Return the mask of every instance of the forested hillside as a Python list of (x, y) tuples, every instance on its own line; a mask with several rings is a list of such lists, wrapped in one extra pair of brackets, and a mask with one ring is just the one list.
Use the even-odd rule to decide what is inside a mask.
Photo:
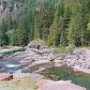
[[(77, 46), (81, 46), (90, 45), (90, 0), (9, 0), (9, 4), (10, 3), (11, 3), (17, 7), (14, 11), (10, 12), (9, 13), (9, 14), (3, 17), (2, 16), (4, 15), (0, 15), (0, 46), (7, 45), (26, 45), (31, 41), (35, 39), (39, 38), (46, 41), (45, 42), (49, 45), (47, 46), (67, 46), (71, 44)], [(6, 1), (8, 2), (7, 0), (3, 0), (1, 1)], [(5, 12), (5, 7), (3, 11)]]

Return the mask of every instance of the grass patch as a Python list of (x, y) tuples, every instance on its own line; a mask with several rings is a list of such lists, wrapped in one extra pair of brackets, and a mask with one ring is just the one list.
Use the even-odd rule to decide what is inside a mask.
[(19, 80), (6, 81), (0, 81), (0, 88), (1, 86), (0, 90), (36, 90), (36, 86), (35, 83), (31, 77), (26, 77), (28, 78), (17, 79)]
[(70, 45), (66, 47), (63, 46), (59, 47), (58, 47), (54, 49), (53, 54), (64, 53), (73, 53), (74, 49), (74, 46)]
[(57, 67), (45, 70), (40, 73), (44, 75), (48, 78), (56, 81), (59, 80), (72, 80), (72, 82), (79, 85), (87, 88), (87, 90), (90, 90), (90, 74), (88, 74), (80, 72), (75, 72), (70, 68), (66, 67), (68, 66), (65, 66), (61, 67)]

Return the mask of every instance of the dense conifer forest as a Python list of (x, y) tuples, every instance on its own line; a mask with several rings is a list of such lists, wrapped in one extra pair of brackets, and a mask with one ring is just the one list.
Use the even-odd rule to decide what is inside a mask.
[(81, 46), (86, 46), (90, 45), (90, 0), (12, 0), (9, 2), (16, 3), (18, 8), (16, 12), (15, 12), (13, 16), (11, 15), (13, 14), (8, 14), (7, 17), (2, 18), (1, 16), (0, 18), (0, 46), (7, 45), (26, 45), (31, 41), (35, 39), (39, 38), (43, 40), (47, 43), (48, 46), (66, 46), (70, 45)]

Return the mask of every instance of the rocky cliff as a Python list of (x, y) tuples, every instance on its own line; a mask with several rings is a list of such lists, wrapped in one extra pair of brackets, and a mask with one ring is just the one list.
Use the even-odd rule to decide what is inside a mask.
[(13, 2), (10, 0), (0, 0), (0, 18), (3, 18), (1, 19), (6, 18), (10, 15), (15, 19), (16, 19), (16, 17), (18, 14), (19, 7), (19, 3), (17, 2)]

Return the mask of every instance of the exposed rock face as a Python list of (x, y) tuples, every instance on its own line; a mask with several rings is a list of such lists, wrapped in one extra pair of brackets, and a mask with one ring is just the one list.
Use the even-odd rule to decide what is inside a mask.
[(27, 45), (26, 48), (28, 50), (31, 48), (41, 49), (46, 48), (46, 45), (44, 41), (39, 39), (35, 40), (34, 40)]
[(12, 74), (2, 73), (0, 75), (0, 80), (3, 81), (5, 80), (9, 80), (13, 79), (13, 75)]
[(0, 18), (3, 18), (1, 19), (8, 17), (8, 15), (10, 15), (14, 18), (12, 19), (16, 19), (16, 14), (18, 11), (19, 7), (18, 3), (14, 2), (12, 2), (9, 0), (0, 0)]
[(37, 86), (40, 87), (36, 90), (87, 90), (84, 88), (74, 84), (69, 81), (58, 81), (54, 82), (56, 81), (47, 80), (41, 79), (43, 80), (39, 80), (37, 83)]

